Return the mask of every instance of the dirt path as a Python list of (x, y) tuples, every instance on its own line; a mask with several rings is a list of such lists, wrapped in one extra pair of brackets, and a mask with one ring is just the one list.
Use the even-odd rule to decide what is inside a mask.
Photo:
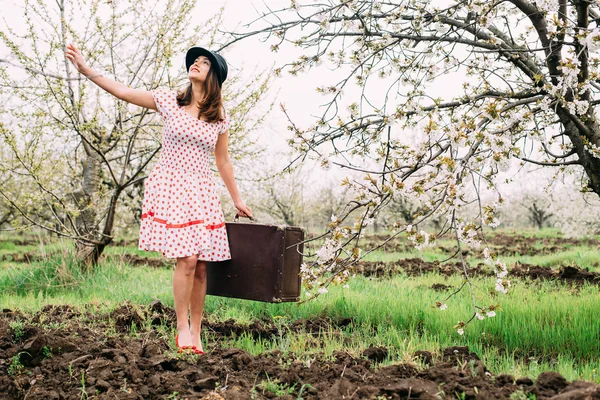
[[(0, 399), (71, 399), (78, 398), (117, 399), (263, 399), (267, 398), (296, 399), (300, 396), (304, 399), (442, 399), (508, 399), (513, 393), (534, 394), (537, 399), (600, 399), (600, 386), (584, 382), (568, 382), (556, 372), (542, 373), (535, 382), (527, 378), (491, 374), (475, 354), (464, 347), (446, 348), (440, 356), (422, 351), (414, 354), (427, 366), (422, 370), (411, 364), (400, 364), (377, 368), (373, 366), (387, 357), (387, 348), (368, 347), (359, 358), (345, 352), (335, 352), (331, 358), (322, 354), (295, 359), (278, 351), (253, 356), (243, 351), (218, 345), (205, 356), (177, 355), (155, 327), (174, 325), (174, 311), (156, 301), (145, 308), (125, 304), (106, 315), (79, 312), (68, 306), (48, 306), (32, 316), (7, 310), (0, 313)], [(204, 329), (212, 332), (220, 344), (232, 335), (247, 332), (256, 338), (282, 334), (273, 323), (256, 321), (247, 328), (230, 321), (212, 324), (209, 320)], [(323, 329), (336, 329), (351, 323), (349, 319), (338, 321), (333, 325), (328, 320), (299, 320), (284, 329), (286, 335), (302, 330), (316, 333)], [(129, 334), (133, 321), (140, 328), (147, 319), (152, 326), (135, 337)]]

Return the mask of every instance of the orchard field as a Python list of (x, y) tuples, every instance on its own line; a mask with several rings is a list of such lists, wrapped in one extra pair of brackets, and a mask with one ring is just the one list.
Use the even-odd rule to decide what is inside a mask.
[[(376, 399), (495, 399), (596, 398), (600, 392), (600, 292), (600, 238), (564, 239), (555, 229), (525, 231), (497, 230), (488, 239), (489, 245), (508, 262), (512, 286), (507, 295), (494, 291), (494, 275), (474, 253), (462, 252), (471, 269), (475, 295), (491, 304), (501, 304), (494, 317), (470, 322), (461, 336), (453, 326), (473, 314), (468, 289), (448, 298), (464, 281), (456, 261), (440, 262), (455, 252), (453, 241), (444, 241), (419, 253), (404, 239), (393, 240), (360, 261), (348, 286), (331, 286), (326, 294), (302, 304), (269, 304), (208, 296), (203, 333), (205, 356), (178, 354), (174, 342), (175, 320), (171, 287), (172, 264), (159, 254), (138, 252), (135, 240), (120, 240), (107, 249), (98, 267), (83, 273), (72, 259), (69, 243), (38, 236), (2, 235), (0, 243), (0, 398), (21, 399), (265, 399), (369, 398)], [(382, 239), (375, 236), (363, 239), (365, 247)], [(444, 310), (433, 307), (438, 300), (449, 306)]]

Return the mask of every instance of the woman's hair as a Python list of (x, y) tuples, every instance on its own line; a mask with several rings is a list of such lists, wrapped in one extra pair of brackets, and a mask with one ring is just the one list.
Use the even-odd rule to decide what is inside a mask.
[[(221, 91), (213, 65), (211, 65), (204, 84), (204, 98), (199, 101), (199, 111), (198, 118), (203, 117), (208, 122), (216, 122), (224, 120)], [(179, 106), (186, 106), (192, 103), (192, 85), (191, 81), (184, 90), (177, 93), (176, 99)]]

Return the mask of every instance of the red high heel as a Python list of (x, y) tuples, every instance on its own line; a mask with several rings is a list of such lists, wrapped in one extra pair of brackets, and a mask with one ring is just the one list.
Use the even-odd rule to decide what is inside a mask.
[(178, 353), (182, 353), (185, 350), (192, 349), (195, 353), (197, 350), (195, 346), (179, 346), (178, 339), (178, 334), (177, 334), (175, 339), (176, 345), (178, 349)]
[(202, 350), (197, 349), (194, 345), (193, 348), (194, 352), (198, 355), (202, 355), (206, 353)]

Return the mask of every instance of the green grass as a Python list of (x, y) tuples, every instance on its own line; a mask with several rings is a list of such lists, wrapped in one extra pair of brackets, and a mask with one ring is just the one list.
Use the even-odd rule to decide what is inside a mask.
[(505, 257), (506, 263), (513, 264), (517, 262), (549, 267), (558, 267), (564, 265), (571, 265), (586, 269), (595, 272), (600, 272), (599, 255), (599, 250), (582, 247), (572, 247), (558, 253), (552, 254), (532, 256), (517, 256)]
[(103, 254), (108, 255), (118, 255), (129, 254), (151, 258), (161, 258), (163, 255), (159, 252), (151, 252), (140, 250), (136, 247), (128, 246), (109, 246), (104, 252)]
[[(351, 280), (350, 288), (332, 287), (329, 294), (304, 304), (269, 304), (208, 296), (206, 310), (212, 320), (234, 319), (243, 325), (257, 318), (267, 318), (279, 324), (288, 324), (300, 318), (328, 317), (334, 319), (353, 318), (352, 326), (315, 336), (308, 334), (289, 335), (273, 340), (256, 341), (247, 336), (232, 338), (228, 344), (248, 351), (253, 354), (276, 349), (306, 357), (316, 352), (330, 354), (335, 350), (348, 350), (358, 354), (370, 345), (381, 345), (391, 348), (390, 361), (410, 361), (410, 354), (417, 350), (437, 351), (448, 346), (467, 345), (479, 354), (493, 372), (533, 376), (544, 370), (557, 370), (570, 379), (600, 380), (594, 373), (600, 369), (600, 320), (595, 317), (600, 306), (600, 294), (597, 286), (585, 286), (576, 292), (556, 283), (533, 283), (515, 282), (511, 292), (483, 304), (501, 302), (503, 310), (495, 318), (471, 323), (462, 337), (452, 327), (471, 314), (469, 293), (465, 291), (448, 301), (449, 308), (443, 311), (430, 307), (446, 296), (430, 289), (435, 282), (457, 287), (461, 282), (460, 276), (447, 278), (432, 274), (416, 278), (397, 277), (386, 280), (373, 280), (361, 277)], [(105, 262), (91, 272), (72, 277), (78, 285), (49, 286), (39, 285), (47, 278), (54, 279), (47, 271), (60, 265), (47, 262), (0, 272), (0, 302), (4, 307), (35, 311), (47, 304), (69, 304), (81, 307), (90, 303), (112, 308), (126, 300), (139, 304), (146, 304), (157, 298), (172, 306), (171, 270), (129, 266), (115, 262)], [(478, 293), (483, 299), (493, 284), (491, 280), (474, 279), (474, 283), (482, 290)], [(23, 285), (24, 277), (30, 277), (30, 286)], [(68, 272), (68, 262), (63, 258), (64, 267)]]
[(421, 252), (416, 250), (407, 252), (386, 252), (382, 250), (376, 250), (366, 255), (362, 260), (376, 262), (393, 262), (401, 259), (414, 258), (420, 258), (429, 262), (446, 260), (449, 256), (449, 255), (429, 249), (425, 249)]
[[(556, 282), (534, 282), (514, 280), (509, 294), (490, 298), (494, 283), (492, 279), (473, 279), (476, 297), (484, 306), (500, 303), (502, 307), (496, 317), (482, 321), (475, 320), (467, 327), (463, 336), (458, 335), (453, 327), (458, 321), (468, 319), (473, 311), (469, 292), (465, 290), (448, 301), (448, 310), (441, 311), (431, 306), (437, 301), (444, 301), (449, 292), (439, 293), (430, 288), (436, 282), (456, 287), (462, 283), (461, 276), (445, 277), (433, 274), (410, 278), (399, 276), (381, 281), (361, 277), (351, 280), (349, 288), (332, 287), (328, 294), (303, 304), (270, 304), (209, 296), (206, 303), (206, 312), (211, 320), (235, 319), (239, 324), (247, 324), (256, 319), (267, 319), (283, 326), (299, 319), (329, 318), (333, 319), (352, 318), (353, 323), (346, 327), (323, 332), (316, 336), (308, 333), (291, 334), (268, 340), (256, 340), (247, 335), (229, 338), (226, 345), (237, 347), (254, 354), (275, 350), (291, 353), (303, 360), (321, 352), (329, 355), (338, 350), (346, 350), (358, 354), (371, 345), (387, 346), (391, 351), (386, 362), (412, 362), (411, 355), (418, 350), (437, 352), (448, 346), (467, 345), (480, 356), (488, 368), (495, 372), (535, 378), (541, 372), (554, 369), (570, 380), (581, 379), (600, 383), (600, 319), (596, 318), (600, 305), (599, 286), (585, 285), (575, 289)], [(173, 306), (171, 286), (172, 270), (168, 268), (131, 267), (114, 259), (108, 259), (89, 272), (82, 272), (69, 254), (69, 246), (54, 243), (43, 247), (58, 252), (53, 256), (31, 265), (5, 262), (0, 270), (0, 303), (2, 307), (34, 312), (47, 304), (69, 304), (83, 309), (88, 304), (101, 305), (100, 309), (112, 309), (127, 300), (135, 304), (147, 304), (156, 299)], [(594, 270), (596, 248), (573, 247), (554, 254), (532, 257), (505, 257), (509, 264), (516, 261), (551, 267), (563, 264), (574, 264)], [(420, 252), (386, 253), (379, 251), (369, 255), (371, 261), (390, 261), (405, 257), (418, 257)], [(151, 255), (131, 247), (109, 247), (107, 254), (128, 254)], [(443, 255), (427, 248), (421, 255), (425, 260), (432, 261)], [(205, 339), (209, 347), (213, 339), (207, 331)], [(4, 245), (6, 251), (16, 250)]]
[(171, 284), (172, 271), (165, 269), (158, 269), (146, 267), (132, 267), (114, 260), (110, 260), (102, 263), (90, 272), (83, 272), (67, 257), (50, 259), (42, 262), (35, 262), (28, 266), (17, 264), (0, 271), (0, 303), (5, 307), (34, 311), (46, 304), (68, 304), (80, 306), (87, 303), (99, 303), (111, 307), (126, 300), (136, 303), (146, 304), (156, 299), (167, 302), (172, 299)]

